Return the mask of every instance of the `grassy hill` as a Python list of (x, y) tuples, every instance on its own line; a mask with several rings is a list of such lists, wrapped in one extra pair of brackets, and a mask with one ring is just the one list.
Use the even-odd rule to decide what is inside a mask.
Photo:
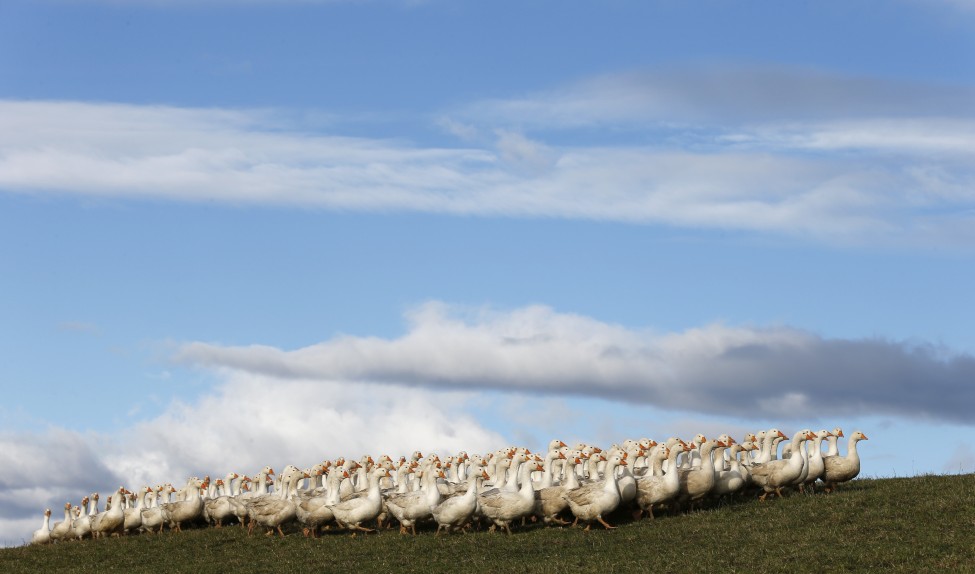
[(42, 547), (21, 547), (0, 550), (0, 572), (249, 572), (306, 571), (367, 573), (405, 571), (487, 573), (500, 572), (647, 572), (910, 572), (933, 571), (975, 572), (975, 474), (885, 479), (862, 479), (849, 484), (832, 495), (795, 495), (762, 503), (752, 499), (714, 506), (694, 513), (633, 522), (620, 515), (613, 518), (620, 527), (614, 531), (546, 528), (534, 525), (516, 530), (514, 536), (485, 532), (436, 537), (428, 530), (415, 537), (399, 535), (395, 530), (367, 536), (332, 532), (314, 541), (293, 533), (282, 540), (258, 535), (248, 538), (241, 528), (207, 529), (61, 544)]

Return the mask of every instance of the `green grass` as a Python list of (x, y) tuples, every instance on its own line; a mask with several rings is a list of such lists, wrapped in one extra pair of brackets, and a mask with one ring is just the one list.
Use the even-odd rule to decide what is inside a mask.
[(353, 538), (344, 533), (327, 533), (316, 541), (294, 533), (284, 538), (249, 537), (238, 527), (191, 530), (154, 536), (140, 536), (0, 550), (1, 572), (192, 572), (349, 571), (358, 574), (403, 571), (494, 573), (499, 572), (663, 572), (911, 572), (932, 571), (975, 572), (975, 475), (855, 480), (832, 495), (795, 495), (762, 503), (751, 499), (680, 515), (629, 523), (623, 516), (613, 517), (620, 527), (614, 531), (546, 528), (534, 525), (516, 530), (513, 536), (484, 532), (436, 537), (428, 530), (415, 537), (399, 535), (395, 530)]

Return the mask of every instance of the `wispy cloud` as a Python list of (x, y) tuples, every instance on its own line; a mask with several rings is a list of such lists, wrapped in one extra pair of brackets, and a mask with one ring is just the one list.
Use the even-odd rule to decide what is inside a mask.
[(605, 126), (617, 128), (640, 129), (653, 125), (687, 128), (694, 126), (722, 126), (772, 122), (805, 122), (856, 118), (975, 117), (975, 88), (970, 86), (925, 84), (891, 79), (843, 75), (814, 69), (748, 65), (724, 62), (707, 65), (695, 64), (644, 71), (607, 74), (519, 97), (487, 99), (470, 103), (453, 110), (453, 116), (475, 124), (514, 125), (527, 129), (568, 129)]
[(187, 363), (273, 377), (282, 379), (334, 380), (339, 379), (460, 390), (483, 389), (591, 396), (710, 414), (735, 413), (741, 417), (799, 420), (818, 417), (824, 411), (835, 415), (891, 414), (922, 419), (943, 419), (972, 425), (975, 419), (967, 405), (975, 401), (975, 357), (949, 354), (942, 348), (880, 340), (826, 339), (801, 330), (784, 327), (757, 328), (711, 325), (679, 333), (663, 334), (634, 330), (538, 306), (506, 311), (456, 309), (440, 303), (428, 303), (411, 312), (408, 333), (394, 339), (343, 336), (305, 348), (289, 351), (265, 346), (231, 347), (202, 343), (186, 344), (176, 358)]
[[(809, 72), (723, 69), (656, 75), (637, 74), (602, 77), (557, 91), (511, 100), (476, 103), (436, 121), (464, 141), (463, 147), (421, 147), (405, 141), (349, 137), (305, 129), (293, 115), (271, 110), (198, 109), (71, 102), (0, 101), (0, 190), (17, 193), (41, 193), (370, 211), (409, 211), (486, 216), (572, 218), (788, 235), (837, 244), (957, 247), (966, 250), (975, 242), (974, 92), (968, 88), (894, 85), (884, 81), (838, 78)], [(639, 143), (618, 133), (644, 133)]]

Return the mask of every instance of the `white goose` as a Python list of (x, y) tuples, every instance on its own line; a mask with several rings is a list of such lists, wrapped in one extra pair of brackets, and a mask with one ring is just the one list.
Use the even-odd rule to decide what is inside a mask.
[(304, 527), (303, 532), (305, 536), (311, 536), (316, 539), (321, 526), (334, 520), (334, 515), (329, 505), (339, 502), (339, 485), (342, 480), (348, 477), (348, 473), (339, 469), (335, 469), (327, 475), (323, 490), (315, 489), (308, 494), (300, 493), (296, 514), (298, 520)]
[(44, 513), (44, 517), (42, 525), (38, 530), (34, 531), (32, 535), (31, 544), (39, 545), (40, 544), (47, 544), (52, 541), (51, 536), (50, 523), (51, 509), (46, 509)]
[[(738, 453), (748, 450), (742, 444), (733, 444), (729, 450), (730, 454), (728, 470), (716, 470), (716, 480), (714, 488), (712, 492), (714, 496), (720, 497), (733, 494), (742, 490), (746, 485), (748, 480), (743, 473), (741, 469), (738, 457)], [(715, 457), (723, 456), (723, 451), (720, 447), (714, 450), (717, 453)]]
[(100, 537), (109, 534), (116, 536), (124, 534), (124, 520), (123, 501), (124, 497), (128, 491), (124, 487), (120, 486), (112, 496), (109, 503), (110, 505), (106, 511), (99, 514), (91, 521), (91, 528), (92, 534)]
[(572, 465), (569, 465), (564, 453), (559, 451), (557, 460), (563, 463), (565, 470), (565, 479), (561, 484), (544, 487), (535, 491), (535, 504), (533, 510), (534, 515), (541, 518), (546, 525), (554, 523), (562, 525), (569, 524), (558, 516), (569, 506), (564, 495), (566, 491), (580, 487), (575, 470), (575, 466), (581, 465), (580, 452), (576, 450), (572, 460)]
[(400, 522), (400, 534), (405, 534), (408, 528), (412, 534), (416, 535), (415, 525), (417, 521), (432, 516), (432, 508), (439, 504), (442, 496), (437, 484), (437, 478), (445, 478), (445, 473), (441, 470), (431, 467), (423, 472), (421, 489), (414, 492), (390, 496), (385, 499), (386, 508)]
[(432, 509), (432, 516), (438, 524), (436, 535), (439, 535), (442, 529), (449, 533), (453, 530), (463, 527), (469, 523), (477, 507), (477, 491), (488, 476), (486, 472), (482, 469), (479, 474), (469, 475), (467, 489), (463, 495), (452, 497), (442, 501)]
[(201, 489), (204, 488), (204, 483), (198, 479), (192, 479), (187, 484), (185, 488), (186, 498), (185, 500), (164, 504), (162, 506), (162, 513), (164, 522), (168, 522), (171, 529), (181, 532), (182, 524), (199, 518), (202, 514), (204, 502), (202, 496)]
[(856, 431), (848, 438), (848, 450), (846, 456), (828, 456), (823, 459), (824, 467), (824, 473), (822, 479), (825, 485), (825, 492), (829, 493), (835, 490), (837, 484), (851, 480), (859, 474), (860, 468), (860, 459), (857, 450), (857, 443), (861, 440), (868, 440), (866, 435), (860, 431)]
[(146, 496), (151, 490), (150, 486), (145, 486), (140, 490), (134, 507), (124, 508), (124, 515), (123, 528), (126, 533), (133, 531), (138, 531), (142, 526), (142, 511), (145, 506), (145, 500)]
[(617, 467), (628, 465), (621, 455), (613, 455), (606, 460), (605, 473), (603, 480), (590, 483), (573, 490), (567, 491), (564, 495), (571, 511), (576, 518), (576, 523), (581, 520), (586, 523), (586, 530), (590, 529), (592, 521), (597, 521), (608, 529), (616, 528), (606, 522), (602, 515), (612, 512), (619, 506), (621, 497), (616, 474)]
[[(227, 474), (222, 483), (224, 492), (220, 495), (205, 501), (204, 506), (204, 515), (209, 523), (214, 523), (217, 528), (221, 528), (224, 521), (229, 519), (235, 515), (235, 505), (231, 498), (238, 495), (242, 480), (238, 480), (240, 476), (235, 472), (231, 472)], [(235, 489), (235, 480), (237, 480)]]
[[(780, 497), (782, 496), (781, 489), (785, 486), (791, 485), (801, 474), (804, 464), (804, 456), (794, 456), (788, 459), (772, 460), (766, 463), (752, 465), (749, 469), (753, 482), (764, 490), (759, 500), (765, 500), (769, 494), (774, 492)], [(802, 443), (814, 437), (812, 433), (806, 430), (795, 433), (792, 440), (793, 452), (798, 452), (800, 447), (804, 449)]]
[(282, 486), (280, 492), (276, 492), (272, 498), (265, 498), (253, 503), (251, 510), (253, 520), (248, 528), (248, 534), (250, 535), (255, 523), (267, 529), (266, 535), (272, 535), (275, 529), (283, 539), (284, 535), (282, 528), (283, 525), (296, 520), (297, 506), (294, 495), (298, 482), (310, 477), (308, 473), (295, 469), (288, 473), (286, 481)]
[(704, 498), (712, 489), (716, 481), (714, 463), (712, 455), (714, 447), (727, 446), (722, 442), (712, 439), (702, 443), (697, 451), (701, 459), (700, 467), (689, 470), (682, 468), (678, 469), (679, 490), (678, 501), (687, 502), (693, 507), (694, 503)]
[[(636, 502), (640, 509), (640, 517), (644, 511), (653, 519), (653, 506), (666, 503), (676, 498), (680, 488), (679, 473), (676, 468), (678, 455), (686, 449), (690, 451), (692, 447), (675, 443), (670, 449), (666, 445), (662, 444), (654, 448), (649, 461), (653, 470), (651, 474), (637, 479), (637, 489)], [(664, 460), (672, 470), (666, 473), (662, 472)]]
[(171, 485), (160, 485), (149, 494), (150, 503), (147, 508), (142, 509), (142, 530), (152, 533), (161, 532), (165, 524), (162, 511), (161, 500), (169, 496), (174, 490)]
[(832, 432), (823, 429), (815, 433), (815, 437), (809, 446), (809, 451), (806, 475), (799, 489), (804, 492), (806, 485), (814, 491), (816, 481), (823, 476), (825, 467), (823, 461), (823, 455), (821, 445), (823, 440), (831, 436)]
[(841, 427), (837, 427), (832, 430), (832, 436), (827, 439), (827, 451), (824, 457), (833, 456), (839, 456), (838, 445), (838, 438), (843, 438), (845, 436)]
[[(77, 539), (82, 539), (92, 534), (92, 525), (91, 516), (88, 507), (91, 498), (86, 496), (82, 500), (79, 508), (81, 511), (78, 517), (72, 521), (71, 530), (68, 538)], [(93, 505), (92, 510), (95, 510)]]
[(371, 532), (375, 530), (366, 528), (360, 525), (364, 522), (376, 520), (382, 510), (382, 501), (379, 484), (381, 478), (390, 476), (389, 470), (384, 468), (378, 468), (370, 472), (368, 479), (367, 496), (346, 500), (330, 506), (336, 521), (340, 526), (353, 531)]
[(483, 515), (494, 523), (492, 530), (496, 527), (502, 528), (510, 535), (510, 523), (515, 520), (529, 515), (535, 506), (534, 490), (530, 477), (531, 473), (543, 470), (543, 465), (535, 461), (523, 462), (518, 469), (518, 476), (522, 487), (516, 492), (499, 491), (485, 493), (478, 496), (478, 502), (480, 511)]
[(71, 508), (71, 502), (66, 502), (64, 506), (64, 521), (56, 522), (51, 530), (50, 537), (52, 541), (58, 541), (66, 538), (66, 537), (70, 532), (72, 523)]

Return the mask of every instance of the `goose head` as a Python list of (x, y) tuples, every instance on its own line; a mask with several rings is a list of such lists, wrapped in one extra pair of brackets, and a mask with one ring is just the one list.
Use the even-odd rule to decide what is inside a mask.
[(726, 446), (730, 446), (736, 444), (736, 442), (729, 434), (723, 434), (718, 437), (718, 441), (724, 442)]
[(866, 435), (860, 431), (855, 431), (851, 438), (854, 438), (859, 441), (860, 440), (868, 440), (868, 439)]

